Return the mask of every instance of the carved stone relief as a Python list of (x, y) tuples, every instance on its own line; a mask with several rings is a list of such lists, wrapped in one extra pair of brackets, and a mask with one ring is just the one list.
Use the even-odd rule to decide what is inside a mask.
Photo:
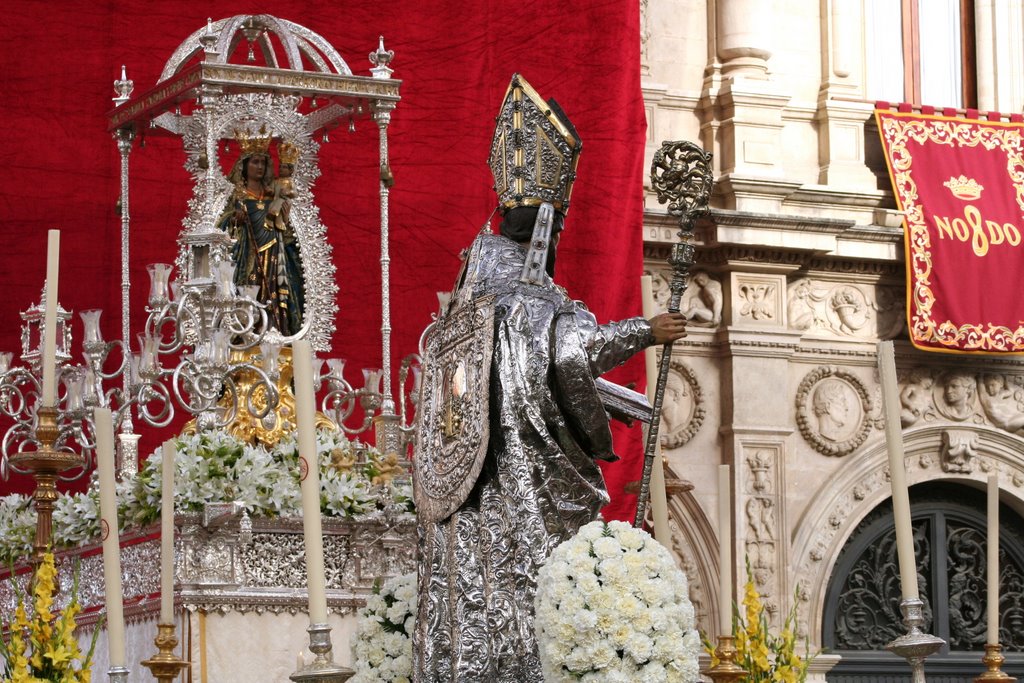
[(969, 474), (973, 471), (978, 445), (978, 436), (976, 432), (961, 430), (945, 430), (942, 435), (941, 460), (943, 472)]
[(687, 365), (677, 360), (672, 360), (665, 387), (664, 404), (662, 412), (662, 424), (661, 439), (663, 447), (667, 449), (677, 448), (688, 442), (698, 431), (703, 423), (706, 411), (702, 394), (696, 375)]
[(652, 279), (652, 291), (656, 313), (666, 312), (671, 294), (668, 280), (666, 276), (663, 272), (656, 270), (645, 271), (645, 275), (650, 275)]
[(732, 287), (734, 295), (733, 309), (736, 313), (734, 322), (747, 324), (779, 326), (784, 324), (783, 295), (785, 288), (785, 276), (734, 273)]
[(779, 589), (776, 568), (780, 566), (778, 545), (782, 532), (778, 520), (778, 453), (777, 449), (760, 447), (755, 449), (749, 449), (744, 459), (748, 473), (743, 488), (744, 498), (744, 547), (754, 580), (769, 612), (774, 616), (779, 613)]
[(821, 281), (804, 278), (792, 282), (788, 289), (787, 304), (788, 324), (790, 328), (818, 334), (832, 334), (842, 337), (890, 339), (898, 335), (905, 327), (905, 308), (901, 289), (892, 287), (876, 287)]
[(901, 381), (900, 395), (902, 427), (908, 427), (914, 424), (947, 421), (979, 425), (988, 423), (1008, 433), (1024, 434), (1024, 376), (993, 372), (973, 373), (956, 370), (943, 373), (919, 367), (909, 371)]
[(651, 35), (650, 26), (650, 11), (649, 0), (640, 0), (641, 30), (640, 40), (641, 62), (641, 71), (645, 74), (649, 73), (649, 47)]
[(716, 327), (721, 323), (724, 300), (722, 286), (720, 282), (709, 275), (706, 271), (698, 270), (691, 275), (688, 280), (688, 285), (680, 303), (680, 312), (687, 317), (691, 326)]
[(978, 399), (984, 413), (992, 424), (1005, 431), (1019, 434), (1024, 427), (1024, 377), (992, 373), (982, 373), (978, 380)]
[(877, 311), (876, 320), (876, 334), (879, 340), (888, 340), (897, 338), (903, 334), (907, 327), (906, 304), (906, 298), (905, 287), (886, 287), (880, 286), (875, 288), (876, 300), (875, 306)]
[(847, 455), (863, 443), (871, 430), (874, 401), (858, 378), (847, 371), (831, 366), (820, 366), (806, 375), (799, 385), (796, 396), (797, 422), (802, 435), (813, 448), (824, 455), (835, 456)]

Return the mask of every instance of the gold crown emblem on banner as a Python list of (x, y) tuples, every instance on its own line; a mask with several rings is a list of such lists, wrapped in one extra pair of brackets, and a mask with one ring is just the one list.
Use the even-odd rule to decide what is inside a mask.
[(294, 144), (287, 142), (283, 142), (278, 145), (278, 155), (280, 163), (294, 165), (297, 161), (300, 155), (300, 151)]
[(267, 154), (272, 137), (267, 131), (265, 125), (262, 125), (257, 133), (253, 133), (250, 129), (243, 130), (235, 129), (235, 137), (243, 157), (247, 157), (257, 154)]
[(546, 202), (562, 213), (567, 212), (582, 144), (571, 122), (554, 100), (545, 101), (521, 75), (514, 74), (499, 113), (488, 162), (495, 180), (495, 187), (502, 211), (519, 206), (537, 206)]
[(979, 199), (983, 188), (977, 181), (972, 178), (967, 178), (964, 174), (956, 178), (951, 178), (946, 182), (942, 184), (948, 188), (955, 197), (964, 200), (974, 200)]

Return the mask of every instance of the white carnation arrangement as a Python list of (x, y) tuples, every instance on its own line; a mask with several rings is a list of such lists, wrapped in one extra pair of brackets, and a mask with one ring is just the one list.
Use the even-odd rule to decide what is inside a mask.
[(669, 552), (648, 534), (626, 523), (595, 521), (583, 527), (575, 536), (557, 547), (539, 573), (535, 625), (545, 683), (634, 683), (691, 683), (699, 679), (697, 658), (701, 647), (685, 575), (675, 564)]
[(35, 538), (36, 516), (29, 497), (21, 494), (11, 494), (0, 497), (0, 538), (2, 542), (0, 549), (0, 562), (6, 565), (17, 561), (32, 551)]
[[(271, 448), (246, 443), (225, 432), (205, 432), (177, 438), (175, 504), (177, 512), (200, 512), (206, 503), (241, 501), (249, 515), (266, 518), (296, 516), (302, 514), (297, 445), (294, 439), (285, 439)], [(408, 476), (396, 476), (400, 468), (372, 447), (348, 440), (342, 432), (318, 429), (317, 442), (321, 471), (322, 514), (332, 518), (357, 519), (375, 514), (382, 505), (397, 507), (406, 515), (413, 515), (412, 486)], [(121, 531), (154, 523), (161, 513), (162, 449), (157, 449), (143, 464), (136, 477), (117, 483), (118, 514)], [(53, 518), (54, 546), (72, 547), (98, 541), (100, 533), (99, 494), (95, 476), (86, 492), (59, 495), (55, 503)], [(0, 498), (0, 561), (15, 562), (31, 551), (34, 540), (36, 514), (29, 497), (14, 494)]]
[(412, 636), (416, 618), (417, 589), (415, 572), (389, 579), (368, 598), (366, 607), (360, 611), (356, 630), (351, 641), (352, 652), (356, 673), (349, 683), (411, 683), (413, 667)]

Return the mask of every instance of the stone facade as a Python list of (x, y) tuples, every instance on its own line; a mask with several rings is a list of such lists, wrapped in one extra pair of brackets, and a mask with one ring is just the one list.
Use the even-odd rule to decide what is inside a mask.
[[(821, 643), (824, 595), (838, 554), (860, 521), (890, 495), (875, 348), (878, 340), (895, 339), (910, 484), (945, 479), (980, 488), (988, 472), (1002, 472), (1003, 502), (1024, 511), (1024, 366), (1019, 360), (929, 353), (916, 350), (907, 341), (902, 229), (873, 122), (873, 97), (865, 90), (864, 3), (857, 0), (642, 0), (642, 68), (649, 131), (648, 160), (663, 140), (692, 139), (714, 153), (716, 185), (711, 216), (697, 227), (697, 268), (681, 306), (694, 320), (687, 339), (676, 345), (672, 365), (685, 391), (667, 392), (663, 429), (668, 465), (696, 485), (669, 501), (674, 546), (689, 574), (701, 628), (717, 631), (717, 464), (733, 466), (734, 576), (737, 592), (743, 584), (742, 557), (749, 558), (753, 575), (775, 615), (785, 615), (794, 599), (813, 648)], [(1019, 113), (1024, 107), (1024, 13), (1018, 3), (980, 0), (976, 3), (979, 108)], [(646, 270), (654, 276), (659, 307), (667, 301), (668, 248), (675, 238), (674, 225), (649, 191), (644, 229)]]

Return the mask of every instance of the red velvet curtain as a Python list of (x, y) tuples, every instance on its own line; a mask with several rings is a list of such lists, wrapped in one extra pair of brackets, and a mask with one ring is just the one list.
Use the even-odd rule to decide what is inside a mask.
[[(391, 192), (391, 292), (394, 362), (413, 350), (436, 305), (435, 291), (450, 289), (459, 264), (457, 255), (472, 239), (496, 203), (486, 162), (495, 115), (512, 73), (519, 70), (543, 96), (557, 98), (585, 141), (572, 207), (560, 247), (557, 280), (603, 320), (638, 315), (645, 124), (639, 82), (639, 4), (626, 0), (580, 3), (571, 0), (467, 3), (453, 0), (358, 4), (279, 0), (266, 7), (250, 3), (114, 2), (72, 0), (60, 3), (37, 1), (9, 3), (0, 30), (0, 83), (7, 102), (2, 114), (5, 135), (0, 153), (8, 180), (0, 201), (0, 265), (4, 285), (0, 313), (0, 350), (20, 351), (20, 311), (40, 300), (47, 228), (62, 229), (60, 302), (68, 310), (104, 309), (103, 331), (108, 340), (120, 336), (120, 220), (116, 212), (121, 162), (104, 122), (122, 63), (139, 92), (150, 89), (176, 46), (208, 19), (262, 11), (304, 25), (332, 42), (356, 74), (368, 74), (367, 57), (383, 34), (403, 96), (391, 119), (390, 151), (396, 183)], [(377, 178), (377, 130), (368, 120), (351, 132), (341, 128), (331, 133), (320, 154), (321, 177), (312, 190), (332, 245), (339, 286), (337, 329), (331, 355), (348, 358), (350, 368), (381, 366), (381, 320)], [(191, 187), (179, 139), (151, 136), (131, 152), (131, 309), (133, 333), (141, 329), (148, 283), (146, 264), (173, 261)], [(639, 429), (620, 433), (619, 451), (632, 456), (608, 470), (609, 485), (616, 499), (607, 515), (629, 519), (631, 502), (621, 495), (622, 482), (638, 477)], [(612, 378), (622, 382), (641, 379), (641, 363), (635, 360)], [(145, 434), (141, 452), (148, 454), (165, 435)], [(25, 490), (30, 482), (16, 476), (2, 487)], [(81, 348), (81, 324), (74, 321), (75, 353)]]

